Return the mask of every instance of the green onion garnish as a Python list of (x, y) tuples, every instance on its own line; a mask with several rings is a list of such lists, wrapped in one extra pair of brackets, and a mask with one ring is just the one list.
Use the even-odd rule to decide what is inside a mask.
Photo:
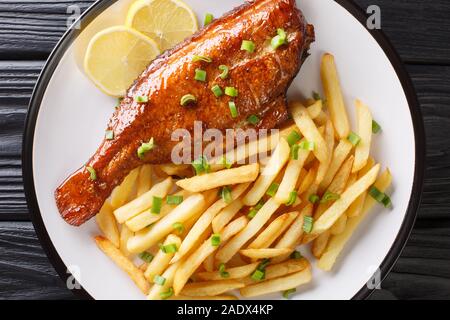
[(242, 50), (252, 53), (255, 51), (255, 43), (252, 41), (247, 40), (243, 40), (241, 47), (241, 51)]
[(299, 147), (304, 150), (314, 151), (315, 147), (315, 143), (314, 142), (302, 141), (301, 143), (300, 141)]
[(162, 292), (160, 293), (160, 297), (164, 300), (170, 298), (174, 293), (174, 291), (172, 287), (170, 287), (167, 292)]
[(221, 237), (220, 234), (213, 234), (211, 238), (211, 244), (212, 246), (216, 246), (216, 247), (220, 245), (221, 241)]
[(374, 120), (372, 122), (372, 130), (373, 134), (378, 134), (381, 130), (381, 126)]
[(225, 94), (228, 96), (233, 97), (237, 97), (238, 95), (238, 90), (236, 88), (232, 87), (226, 87), (225, 90)]
[(184, 225), (180, 222), (177, 222), (172, 225), (172, 226), (176, 231), (177, 229), (177, 232), (181, 234), (182, 232), (183, 234), (185, 227), (184, 229)]
[(313, 92), (313, 99), (317, 101), (322, 100), (322, 99), (319, 93), (318, 93), (314, 91)]
[(252, 279), (256, 281), (260, 281), (264, 279), (265, 277), (265, 272), (260, 270), (255, 270), (251, 276), (251, 280)]
[(220, 275), (222, 278), (228, 278), (230, 276), (229, 272), (226, 272), (226, 267), (224, 263), (222, 263), (219, 265), (219, 269)]
[(223, 95), (223, 91), (219, 85), (214, 85), (211, 89), (215, 96), (217, 97), (221, 97)]
[(260, 121), (260, 118), (258, 116), (254, 115), (250, 115), (247, 119), (247, 122), (253, 125), (257, 125)]
[(228, 204), (232, 202), (232, 200), (231, 189), (227, 186), (226, 186), (221, 189), (221, 198), (222, 198), (224, 202)]
[(90, 174), (90, 179), (93, 181), (97, 180), (97, 175), (95, 169), (93, 167), (87, 166), (86, 169)]
[(166, 280), (164, 277), (157, 275), (155, 275), (153, 281), (156, 284), (162, 286), (165, 284)]
[(268, 258), (264, 259), (263, 259), (259, 265), (257, 266), (257, 270), (264, 271), (266, 269), (267, 265), (271, 264), (270, 263), (270, 259), (266, 259)]
[(133, 99), (138, 103), (147, 103), (148, 101), (148, 96), (137, 96)]
[(210, 170), (210, 166), (207, 160), (204, 156), (202, 156), (192, 162), (192, 166), (193, 166), (195, 170), (197, 175), (204, 173), (208, 173)]
[(113, 140), (114, 138), (114, 131), (110, 130), (109, 130), (105, 132), (105, 139), (108, 140)]
[(191, 94), (186, 94), (181, 98), (180, 103), (183, 106), (185, 106), (192, 103), (196, 103), (197, 101), (197, 100), (195, 96)]
[(260, 201), (259, 201), (257, 205), (250, 210), (247, 216), (251, 219), (255, 217), (259, 210), (263, 207), (264, 203), (262, 200)]
[(310, 194), (308, 201), (309, 199), (309, 202), (313, 204), (317, 203), (320, 199), (318, 195), (314, 194), (312, 194), (311, 196)]
[(290, 256), (291, 260), (292, 259), (298, 260), (302, 258), (302, 254), (298, 251), (294, 251)]
[(152, 204), (151, 213), (155, 214), (159, 214), (161, 211), (162, 201), (163, 199), (159, 197), (153, 196)]
[(170, 196), (167, 196), (166, 203), (170, 205), (178, 205), (183, 202), (183, 196), (172, 195), (168, 195)]
[(204, 21), (204, 26), (206, 26), (210, 24), (214, 19), (214, 18), (213, 14), (209, 13), (206, 13)]
[(298, 142), (302, 139), (302, 137), (298, 132), (294, 131), (293, 131), (287, 136), (286, 141), (288, 142), (289, 146), (292, 146)]
[(273, 37), (271, 41), (271, 45), (275, 50), (281, 46), (288, 43), (287, 39), (287, 35), (285, 31), (284, 30), (279, 28), (278, 30), (277, 28), (277, 36)]
[(218, 69), (222, 71), (223, 72), (219, 75), (221, 79), (225, 79), (227, 78), (229, 74), (229, 70), (228, 66), (224, 65), (220, 65)]
[(296, 289), (294, 288), (292, 289), (291, 289), (284, 291), (282, 295), (285, 299), (289, 299), (289, 295), (290, 295), (296, 292)]
[(291, 146), (291, 148), (290, 155), (291, 159), (296, 160), (298, 160), (298, 155), (300, 147), (298, 144), (295, 144)]
[(192, 59), (192, 62), (196, 62), (201, 61), (209, 63), (213, 62), (212, 61), (212, 59), (208, 57), (200, 55), (194, 55)]
[(176, 244), (169, 244), (167, 245), (160, 245), (160, 247), (161, 251), (167, 254), (176, 253), (178, 250), (178, 248)]
[(279, 185), (278, 183), (272, 183), (268, 189), (266, 193), (268, 196), (273, 197), (274, 197), (277, 191), (278, 191)]
[(145, 251), (143, 252), (138, 255), (140, 259), (147, 263), (149, 263), (153, 260), (154, 256), (151, 254)]
[(340, 195), (335, 193), (329, 192), (331, 191), (326, 191), (324, 195), (323, 195), (321, 200), (320, 203), (327, 203), (327, 202), (336, 200), (340, 199)]
[(230, 101), (229, 103), (229, 107), (232, 118), (237, 118), (239, 115), (236, 105), (234, 101)]
[(228, 161), (229, 160), (225, 157), (227, 156), (222, 156), (220, 164), (224, 165), (226, 167), (224, 168), (230, 169), (232, 167), (232, 163)]
[(196, 69), (195, 71), (195, 75), (194, 79), (198, 81), (205, 82), (206, 82), (207, 72), (204, 70), (200, 69)]
[(374, 186), (372, 186), (369, 191), (369, 193), (371, 196), (373, 198), (378, 202), (388, 208), (392, 206), (392, 202), (389, 196), (382, 192)]
[(350, 143), (354, 146), (356, 146), (360, 143), (361, 139), (356, 133), (352, 132), (351, 132), (348, 137), (349, 138), (347, 138)]
[(303, 228), (304, 232), (309, 233), (311, 233), (312, 229), (313, 229), (314, 221), (313, 217), (307, 216), (305, 216), (304, 219), (303, 224)]
[(289, 195), (289, 199), (286, 204), (286, 206), (290, 206), (294, 205), (297, 199), (298, 195), (296, 191), (292, 191)]
[(146, 143), (142, 143), (140, 147), (138, 148), (137, 153), (138, 157), (142, 160), (145, 158), (145, 154), (153, 149), (154, 149), (155, 145), (154, 142), (154, 138), (152, 138)]

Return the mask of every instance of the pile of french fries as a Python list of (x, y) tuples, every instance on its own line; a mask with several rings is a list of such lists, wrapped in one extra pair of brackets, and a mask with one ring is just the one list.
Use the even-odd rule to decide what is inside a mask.
[[(237, 299), (233, 292), (245, 297), (254, 297), (280, 291), (286, 296), (312, 280), (312, 266), (297, 250), (301, 245), (308, 249), (317, 260), (317, 267), (326, 271), (331, 271), (341, 252), (355, 230), (373, 206), (382, 199), (373, 196), (370, 190), (375, 187), (379, 194), (384, 194), (393, 180), (388, 169), (382, 172), (380, 167), (370, 155), (371, 141), (373, 137), (373, 120), (369, 108), (360, 101), (356, 101), (357, 128), (352, 132), (343, 99), (333, 55), (325, 54), (322, 59), (321, 74), (326, 101), (318, 97), (302, 102), (291, 102), (288, 109), (295, 122), (275, 135), (266, 137), (225, 154), (225, 158), (208, 160), (208, 166), (203, 174), (197, 175), (189, 165), (145, 165), (132, 171), (106, 202), (96, 218), (103, 235), (95, 238), (99, 248), (127, 273), (148, 299)], [(266, 162), (237, 166), (240, 161), (267, 151), (270, 155)]]

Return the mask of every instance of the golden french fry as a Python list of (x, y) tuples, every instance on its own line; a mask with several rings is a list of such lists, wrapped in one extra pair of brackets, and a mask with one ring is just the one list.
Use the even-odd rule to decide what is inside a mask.
[(259, 163), (249, 165), (215, 172), (193, 177), (191, 178), (180, 180), (176, 183), (179, 187), (192, 192), (199, 192), (216, 188), (218, 187), (232, 185), (245, 183), (255, 181), (259, 173)]
[(174, 296), (169, 299), (172, 300), (180, 300), (184, 301), (193, 300), (202, 300), (200, 301), (207, 300), (237, 300), (239, 299), (235, 296), (231, 295), (226, 295), (206, 296), (200, 296), (194, 297), (182, 295), (177, 295), (179, 296)]
[(269, 224), (256, 238), (248, 247), (250, 249), (258, 249), (267, 248), (276, 240), (283, 230), (282, 229), (286, 226), (286, 222), (293, 221), (292, 217), (294, 217), (299, 213), (295, 212), (290, 213), (286, 213), (278, 217)]
[(320, 259), (327, 246), (328, 242), (330, 238), (330, 231), (325, 231), (316, 238), (313, 242), (311, 249), (311, 251), (315, 258)]
[[(344, 247), (358, 226), (364, 219), (369, 212), (376, 203), (376, 202), (372, 197), (368, 196), (364, 204), (364, 207), (360, 215), (348, 219), (344, 232), (336, 236), (332, 236), (326, 249), (320, 260), (318, 262), (318, 267), (323, 270), (330, 271)], [(374, 186), (382, 192), (385, 192), (391, 184), (392, 178), (390, 171), (387, 168), (380, 176), (375, 183)]]
[(274, 212), (278, 209), (280, 205), (278, 204), (271, 198), (266, 202), (256, 215), (247, 225), (244, 229), (226, 244), (221, 248), (219, 250), (216, 255), (216, 258), (219, 262), (224, 263), (228, 262), (239, 250), (242, 246), (254, 236), (264, 225), (271, 217)]
[(213, 232), (216, 233), (220, 233), (223, 228), (227, 225), (239, 211), (243, 208), (244, 204), (242, 203), (241, 199), (237, 199), (230, 204), (219, 212), (212, 222)]
[(278, 278), (264, 281), (260, 283), (254, 284), (240, 289), (240, 294), (244, 297), (252, 297), (271, 293), (276, 292), (281, 292), (287, 290), (306, 284), (310, 282), (312, 278), (311, 268), (308, 267), (302, 271), (298, 272)]
[(181, 261), (180, 262), (170, 265), (164, 272), (161, 276), (165, 279), (164, 283), (165, 284), (161, 285), (155, 283), (151, 288), (149, 293), (147, 297), (148, 300), (160, 300), (164, 299), (162, 295), (162, 294), (167, 292), (171, 290), (175, 275), (180, 265)]
[(187, 176), (192, 174), (192, 170), (190, 165), (183, 164), (179, 165), (171, 164), (168, 164), (164, 165), (160, 165), (158, 168), (169, 176), (177, 176), (182, 177)]
[(97, 236), (95, 239), (97, 246), (120, 268), (127, 273), (134, 282), (144, 294), (147, 294), (149, 289), (149, 285), (145, 278), (142, 270), (137, 267), (125, 256), (122, 253), (112, 242), (105, 238), (101, 236)]
[(317, 159), (321, 162), (327, 162), (330, 155), (328, 151), (326, 143), (324, 139), (320, 133), (314, 122), (310, 117), (305, 107), (299, 103), (291, 103), (290, 106), (290, 111), (294, 120), (296, 124), (299, 128), (301, 132), (308, 142), (312, 142), (315, 144), (314, 153)]
[(214, 269), (214, 254), (211, 254), (204, 260), (203, 265), (204, 269), (208, 272), (212, 272)]
[(314, 120), (314, 121), (318, 127), (319, 126), (325, 125), (328, 120), (328, 115), (322, 110), (319, 114)]
[(325, 54), (322, 59), (321, 68), (321, 77), (325, 95), (327, 100), (327, 105), (330, 112), (331, 118), (335, 129), (339, 138), (343, 139), (347, 138), (350, 132), (350, 125), (338, 77), (338, 74), (333, 55), (329, 54)]
[(236, 280), (220, 280), (218, 281), (211, 281), (191, 283), (185, 285), (181, 293), (183, 295), (192, 296), (190, 297), (197, 296), (215, 296), (220, 295), (226, 292), (244, 287), (244, 284)]
[(113, 214), (113, 209), (109, 201), (105, 201), (100, 211), (96, 216), (96, 221), (99, 228), (107, 239), (111, 241), (115, 246), (119, 248), (120, 244), (120, 239), (119, 230), (115, 218)]
[(132, 254), (128, 251), (127, 246), (128, 241), (134, 234), (126, 225), (122, 225), (121, 227), (120, 236), (120, 247), (119, 247), (122, 253), (127, 257), (131, 255)]
[(173, 231), (173, 224), (178, 222), (183, 223), (193, 216), (198, 214), (205, 208), (205, 197), (201, 194), (195, 194), (185, 200), (167, 215), (160, 220), (152, 227), (141, 230), (129, 239), (127, 246), (128, 250), (133, 253), (137, 253), (142, 252), (156, 244), (163, 238)]
[(288, 144), (285, 139), (281, 139), (278, 145), (271, 156), (269, 161), (267, 165), (263, 170), (261, 174), (256, 181), (253, 186), (243, 199), (243, 203), (248, 206), (254, 206), (259, 202), (282, 169), (287, 161), (289, 157), (290, 152), (290, 148)]
[(244, 249), (239, 251), (240, 253), (241, 254), (255, 260), (260, 259), (273, 258), (278, 257), (282, 255), (290, 254), (291, 253), (293, 249), (289, 248), (265, 248), (261, 249)]
[(332, 235), (338, 235), (342, 233), (345, 229), (345, 228), (348, 218), (346, 214), (343, 214), (330, 229)]
[(315, 180), (315, 178), (317, 174), (317, 167), (315, 166), (313, 166), (308, 172), (306, 176), (300, 185), (300, 186), (298, 190), (298, 194), (300, 195), (307, 191), (311, 186)]
[(371, 145), (372, 135), (372, 126), (373, 118), (368, 106), (364, 104), (359, 100), (356, 100), (356, 107), (358, 124), (358, 128), (357, 133), (361, 140), (355, 148), (355, 161), (354, 166), (352, 171), (353, 173), (357, 172), (363, 168), (367, 163), (369, 157)]
[(120, 185), (114, 189), (111, 195), (111, 204), (114, 209), (115, 209), (125, 204), (129, 197), (131, 193), (139, 173), (139, 168), (137, 168), (133, 170), (128, 174)]
[(334, 138), (334, 129), (332, 124), (330, 120), (329, 119), (326, 123), (325, 132), (325, 140), (329, 154), (330, 155), (328, 158), (326, 162), (321, 162), (319, 166), (315, 182), (320, 185), (321, 181), (323, 180), (329, 168), (330, 164), (332, 160), (332, 156), (334, 148), (335, 141)]
[(169, 177), (163, 181), (153, 186), (150, 190), (139, 197), (115, 210), (114, 214), (116, 218), (119, 223), (123, 223), (127, 220), (137, 215), (143, 211), (150, 208), (152, 206), (153, 198), (154, 197), (164, 198), (169, 192), (173, 185), (173, 180)]
[(147, 164), (147, 165), (140, 166), (139, 173), (137, 180), (137, 195), (138, 197), (150, 190), (152, 182), (152, 166)]
[[(159, 249), (157, 253), (149, 264), (144, 274), (147, 280), (152, 284), (156, 275), (161, 275), (165, 269), (169, 266), (171, 260), (175, 253), (166, 253)], [(181, 239), (171, 233), (166, 239), (162, 245), (167, 245), (174, 244), (178, 249), (181, 244)]]
[(314, 120), (315, 119), (320, 116), (323, 108), (323, 104), (322, 100), (315, 100), (312, 104), (307, 107), (308, 115), (309, 113), (310, 118)]
[[(364, 206), (365, 200), (368, 192), (366, 191), (362, 194), (352, 203), (347, 211), (347, 214), (348, 218), (356, 217), (357, 216), (361, 213)], [(365, 167), (358, 172), (358, 177), (362, 177), (363, 176), (375, 165), (375, 161), (373, 158), (369, 157), (368, 161)]]
[[(247, 277), (251, 275), (255, 270), (259, 264), (259, 262), (249, 264), (233, 268), (226, 269), (227, 274), (227, 279), (238, 279)], [(224, 278), (218, 270), (213, 272), (201, 272), (196, 275), (199, 279), (204, 281), (223, 280)]]

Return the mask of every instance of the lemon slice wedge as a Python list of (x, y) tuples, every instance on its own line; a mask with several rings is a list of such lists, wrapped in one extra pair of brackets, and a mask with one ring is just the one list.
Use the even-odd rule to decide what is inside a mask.
[(126, 91), (155, 57), (161, 53), (157, 43), (143, 34), (130, 28), (123, 26), (114, 26), (106, 29), (96, 34), (89, 43), (84, 60), (84, 69), (89, 78), (105, 93), (112, 96), (119, 97), (125, 95)]
[(137, 0), (129, 9), (126, 20), (126, 25), (144, 34), (153, 39), (158, 43), (159, 47), (163, 50), (169, 49), (191, 35), (198, 30), (198, 25), (196, 17), (191, 8), (183, 2), (179, 0)]

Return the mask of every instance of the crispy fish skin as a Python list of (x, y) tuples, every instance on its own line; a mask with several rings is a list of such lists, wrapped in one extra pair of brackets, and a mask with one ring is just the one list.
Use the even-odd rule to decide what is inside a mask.
[[(194, 121), (202, 121), (204, 130), (211, 128), (223, 130), (241, 126), (250, 115), (257, 115), (261, 120), (256, 129), (270, 129), (278, 126), (287, 119), (286, 92), (307, 56), (310, 43), (314, 41), (314, 27), (307, 24), (301, 12), (296, 7), (295, 0), (255, 0), (236, 8), (153, 61), (131, 87), (109, 122), (108, 129), (114, 132), (114, 140), (105, 140), (87, 164), (72, 175), (55, 191), (56, 204), (62, 217), (70, 224), (79, 226), (97, 214), (106, 199), (131, 170), (144, 163), (158, 164), (170, 162), (172, 149), (178, 142), (171, 141), (171, 134), (177, 129), (186, 129), (193, 133)], [(217, 99), (210, 89), (217, 84), (223, 87), (235, 87), (240, 94), (234, 98), (223, 96)], [(277, 33), (279, 27), (287, 32), (289, 43), (275, 50), (271, 48), (270, 41)], [(153, 137), (157, 147), (146, 155), (142, 161), (137, 155), (137, 150), (143, 142), (147, 142)], [(180, 99), (187, 94), (194, 94), (198, 103), (184, 107), (180, 105)], [(255, 42), (255, 51), (251, 53), (240, 49), (244, 39)], [(207, 72), (207, 82), (196, 81), (194, 77), (197, 67)], [(236, 119), (231, 117), (229, 106), (230, 100), (234, 100), (240, 113)], [(220, 78), (219, 65), (230, 66), (229, 76), (226, 80)], [(196, 54), (212, 58), (212, 63), (191, 61)], [(94, 182), (85, 167), (93, 167), (98, 177)], [(148, 103), (135, 102), (135, 96), (148, 96)]]

